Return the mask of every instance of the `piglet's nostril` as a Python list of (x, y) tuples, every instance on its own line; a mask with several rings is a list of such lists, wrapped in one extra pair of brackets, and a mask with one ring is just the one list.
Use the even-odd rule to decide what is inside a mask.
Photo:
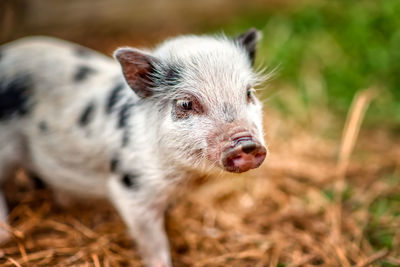
[(256, 144), (251, 142), (248, 142), (242, 145), (242, 151), (247, 154), (248, 154), (254, 151), (257, 147), (257, 145)]

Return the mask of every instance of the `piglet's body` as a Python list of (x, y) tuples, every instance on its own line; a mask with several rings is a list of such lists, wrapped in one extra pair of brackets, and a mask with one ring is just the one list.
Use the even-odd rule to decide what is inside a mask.
[[(21, 167), (39, 176), (47, 184), (56, 190), (74, 195), (108, 198), (120, 213), (140, 250), (147, 266), (171, 266), (168, 242), (163, 226), (164, 212), (169, 200), (183, 182), (196, 174), (206, 172), (215, 166), (231, 172), (242, 172), (258, 167), (264, 160), (266, 153), (262, 132), (261, 105), (252, 92), (258, 77), (252, 72), (257, 32), (251, 30), (237, 38), (201, 36), (184, 36), (168, 40), (152, 51), (142, 51), (131, 48), (121, 48), (116, 51), (113, 59), (74, 44), (52, 38), (38, 37), (24, 38), (0, 47), (0, 182), (4, 181), (16, 168)], [(6, 220), (7, 212), (3, 196), (0, 190), (0, 222)], [(0, 238), (7, 233), (0, 230)]]

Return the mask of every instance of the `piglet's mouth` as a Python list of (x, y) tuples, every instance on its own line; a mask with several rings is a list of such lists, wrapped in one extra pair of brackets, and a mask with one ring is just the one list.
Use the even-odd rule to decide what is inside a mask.
[(262, 164), (265, 159), (267, 154), (267, 150), (265, 147), (248, 135), (243, 135), (232, 138), (232, 143), (224, 149), (221, 155), (221, 164), (226, 171), (237, 173), (241, 173), (258, 167)]

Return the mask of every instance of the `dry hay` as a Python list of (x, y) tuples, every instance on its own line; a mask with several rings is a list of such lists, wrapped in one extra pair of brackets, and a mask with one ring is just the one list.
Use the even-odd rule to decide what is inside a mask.
[[(400, 265), (400, 217), (381, 217), (379, 225), (395, 235), (392, 250), (374, 248), (368, 237), (367, 227), (372, 219), (368, 208), (376, 199), (400, 193), (400, 181), (394, 183), (383, 178), (390, 175), (400, 177), (400, 140), (385, 130), (362, 131), (348, 166), (341, 188), (337, 189), (337, 158), (341, 139), (322, 137), (321, 131), (307, 130), (295, 123), (283, 121), (271, 110), (267, 119), (267, 138), (270, 144), (271, 156), (263, 167), (243, 175), (212, 177), (177, 201), (168, 211), (167, 227), (171, 242), (172, 254), (175, 266), (379, 266), (377, 262), (383, 259), (395, 265)], [(13, 239), (0, 248), (0, 263), (4, 266), (140, 266), (140, 259), (118, 215), (110, 205), (97, 201), (76, 204), (67, 208), (61, 208), (54, 204), (52, 193), (45, 189), (33, 189), (32, 181), (20, 172), (15, 182), (7, 186), (7, 197), (12, 208), (10, 219)], [(342, 190), (339, 199), (335, 190)]]

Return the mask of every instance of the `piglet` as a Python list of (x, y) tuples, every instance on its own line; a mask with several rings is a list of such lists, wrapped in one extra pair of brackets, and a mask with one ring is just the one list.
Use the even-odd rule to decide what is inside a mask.
[[(263, 138), (262, 125), (262, 106), (254, 94), (254, 87), (260, 77), (252, 70), (259, 33), (255, 29), (250, 30), (234, 39), (223, 36), (181, 36), (167, 40), (152, 50), (143, 50), (127, 47), (117, 49), (114, 53), (115, 60), (83, 47), (61, 40), (45, 37), (28, 37), (0, 46), (0, 182), (4, 181), (17, 168), (23, 168), (39, 177), (50, 187), (63, 194), (107, 198), (118, 210), (136, 243), (146, 266), (172, 266), (168, 241), (164, 228), (164, 212), (169, 202), (187, 180), (216, 168), (231, 172), (240, 173), (259, 167), (266, 157), (267, 151)], [(7, 213), (3, 194), (0, 190), (0, 222), (6, 222)], [(2, 240), (6, 238), (6, 231), (1, 231)]]

